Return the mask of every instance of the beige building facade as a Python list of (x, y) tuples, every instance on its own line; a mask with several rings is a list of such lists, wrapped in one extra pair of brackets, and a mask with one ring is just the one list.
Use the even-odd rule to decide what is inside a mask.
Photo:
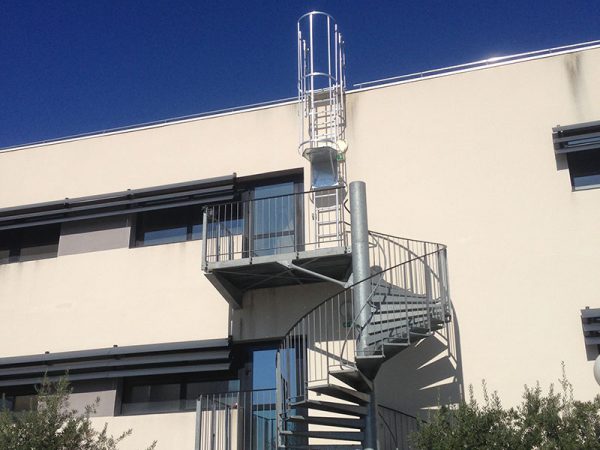
[[(296, 193), (310, 190), (310, 164), (297, 153), (297, 102), (279, 103), (0, 151), (0, 234), (0, 316), (4, 318), (0, 342), (0, 389), (15, 397), (23, 396), (49, 366), (48, 356), (56, 355), (67, 369), (97, 358), (98, 363), (73, 379), (75, 406), (100, 394), (103, 406), (94, 421), (108, 424), (114, 434), (131, 427), (135, 431), (122, 448), (141, 448), (156, 438), (159, 449), (193, 449), (197, 433), (196, 398), (207, 385), (210, 391), (255, 389), (272, 376), (258, 371), (258, 360), (276, 346), (295, 322), (342, 287), (330, 282), (252, 289), (242, 294), (241, 309), (227, 302), (203, 272), (201, 218), (169, 226), (169, 219), (148, 213), (167, 199), (177, 208), (218, 202), (266, 187), (292, 183)], [(563, 361), (577, 398), (590, 399), (598, 393), (581, 326), (580, 309), (600, 307), (600, 189), (594, 189), (594, 172), (600, 176), (600, 166), (589, 166), (587, 190), (577, 184), (577, 167), (569, 154), (556, 151), (552, 128), (600, 121), (600, 47), (591, 45), (356, 89), (347, 93), (347, 179), (366, 182), (369, 228), (382, 233), (446, 244), (453, 314), (449, 334), (430, 337), (384, 364), (374, 383), (381, 406), (415, 416), (441, 400), (457, 401), (470, 383), (478, 394), (482, 378), (509, 405), (519, 402), (523, 385), (557, 383)], [(177, 407), (147, 393), (162, 378), (169, 389), (182, 389)], [(27, 234), (14, 231), (35, 226), (52, 235), (27, 257)], [(115, 348), (123, 350), (121, 361), (138, 358), (123, 374), (108, 353)], [(166, 229), (189, 228), (182, 239), (159, 234)], [(14, 372), (15, 367), (28, 367), (27, 378)], [(195, 355), (183, 360), (169, 356), (187, 353)]]

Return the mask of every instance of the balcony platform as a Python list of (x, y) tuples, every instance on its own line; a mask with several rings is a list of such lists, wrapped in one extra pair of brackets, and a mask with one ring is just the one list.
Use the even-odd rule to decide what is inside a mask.
[[(233, 308), (238, 309), (243, 307), (243, 293), (255, 289), (279, 287), (293, 285), (300, 285), (324, 281), (327, 277), (343, 283), (347, 281), (352, 271), (352, 261), (350, 247), (336, 246), (305, 251), (291, 252), (221, 261), (207, 262), (206, 276)], [(299, 270), (293, 267), (288, 267), (289, 263), (306, 270)]]

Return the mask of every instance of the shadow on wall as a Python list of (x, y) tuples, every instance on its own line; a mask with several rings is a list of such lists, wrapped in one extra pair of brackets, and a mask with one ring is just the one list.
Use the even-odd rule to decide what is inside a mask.
[(425, 417), (428, 410), (443, 404), (455, 404), (464, 400), (464, 390), (460, 344), (459, 322), (453, 305), (452, 307), (452, 321), (446, 325), (445, 329), (409, 348), (387, 362), (382, 367), (375, 381), (377, 399), (379, 404), (412, 415)]

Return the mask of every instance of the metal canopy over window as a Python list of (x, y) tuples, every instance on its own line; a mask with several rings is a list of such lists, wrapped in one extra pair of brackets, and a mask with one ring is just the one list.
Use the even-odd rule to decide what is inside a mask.
[(591, 308), (587, 307), (581, 311), (581, 316), (582, 328), (586, 350), (588, 360), (594, 360), (600, 352), (600, 308)]
[(45, 374), (52, 380), (67, 373), (70, 381), (88, 380), (140, 376), (227, 371), (231, 368), (230, 345), (227, 339), (210, 340), (116, 347), (81, 351), (50, 353), (29, 356), (0, 358), (0, 386), (16, 386), (40, 383)]
[(600, 121), (564, 126), (558, 126), (553, 129), (553, 138), (555, 151), (556, 155), (564, 155), (568, 166), (573, 190), (584, 190), (600, 187)]
[(234, 188), (236, 173), (227, 176), (141, 189), (130, 190), (114, 193), (49, 202), (10, 208), (0, 209), (0, 230), (4, 230), (39, 225), (135, 213), (145, 211), (182, 206), (230, 201), (234, 198)]
[(553, 137), (554, 147), (556, 154), (563, 154), (582, 151), (595, 150), (600, 150), (600, 121), (590, 122), (566, 126), (557, 126), (553, 128)]

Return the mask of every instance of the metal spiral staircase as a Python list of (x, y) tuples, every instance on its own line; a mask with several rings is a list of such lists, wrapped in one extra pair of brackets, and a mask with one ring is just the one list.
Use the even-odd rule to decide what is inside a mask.
[[(269, 400), (259, 401), (254, 397), (267, 394), (254, 392), (211, 396), (198, 400), (198, 431), (196, 449), (232, 449), (232, 442), (245, 449), (387, 449), (387, 445), (378, 444), (378, 428), (387, 427), (393, 440), (396, 435), (379, 411), (375, 395), (375, 379), (380, 367), (399, 353), (441, 330), (450, 319), (450, 310), (445, 245), (406, 239), (368, 231), (365, 182), (347, 183), (345, 164), (348, 145), (345, 136), (346, 121), (344, 41), (333, 16), (313, 10), (298, 20), (298, 82), (300, 154), (310, 162), (310, 191), (266, 198), (257, 198), (225, 204), (206, 206), (203, 213), (202, 266), (207, 278), (229, 303), (234, 311), (245, 309), (245, 294), (258, 289), (308, 285), (325, 281), (342, 287), (342, 291), (324, 300), (297, 321), (285, 335), (277, 352), (275, 405)], [(347, 213), (351, 215), (351, 224), (346, 221)], [(350, 207), (346, 207), (348, 190)]]
[[(323, 205), (323, 193), (309, 192), (205, 207), (203, 223), (203, 265), (206, 275), (235, 309), (244, 309), (243, 293), (262, 288), (274, 288), (323, 282), (340, 285), (342, 290), (321, 302), (301, 318), (283, 335), (276, 357), (276, 388), (268, 400), (255, 400), (261, 392), (242, 393), (203, 397), (199, 403), (197, 449), (219, 450), (221, 441), (242, 448), (339, 449), (376, 448), (377, 435), (385, 434), (386, 445), (379, 445), (379, 450), (407, 446), (388, 443), (397, 439), (405, 440), (406, 430), (393, 429), (386, 423), (375, 398), (375, 378), (381, 366), (401, 352), (442, 329), (451, 318), (447, 274), (446, 247), (441, 244), (400, 238), (368, 230), (365, 185), (361, 182), (350, 183), (350, 208), (346, 204), (345, 188), (330, 189), (335, 200)], [(319, 209), (329, 205), (327, 220), (321, 220)], [(254, 439), (253, 447), (246, 445), (248, 439)], [(258, 245), (266, 239), (270, 246)]]
[[(308, 449), (346, 449), (365, 448), (369, 430), (368, 422), (377, 420), (374, 392), (374, 379), (380, 367), (399, 353), (441, 329), (450, 318), (450, 314), (445, 245), (404, 239), (369, 231), (371, 275), (321, 303), (297, 322), (284, 337), (278, 353), (277, 366), (277, 424), (279, 448)], [(360, 288), (368, 290), (368, 299), (359, 309), (355, 297)]]

